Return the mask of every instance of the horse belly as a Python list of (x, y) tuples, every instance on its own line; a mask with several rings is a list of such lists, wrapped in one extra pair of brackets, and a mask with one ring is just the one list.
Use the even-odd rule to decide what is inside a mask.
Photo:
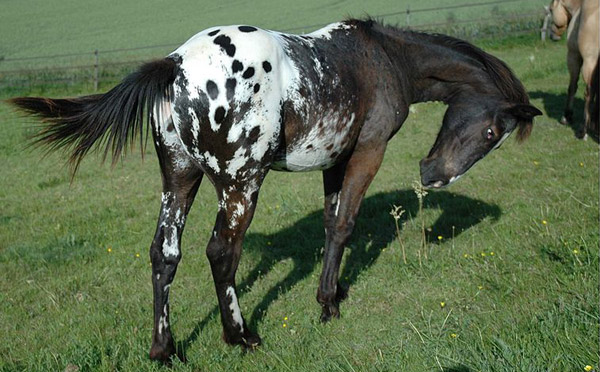
[(351, 150), (351, 146), (354, 142), (353, 134), (357, 131), (353, 130), (353, 125), (355, 121), (355, 114), (353, 113), (346, 117), (340, 117), (334, 114), (326, 115), (315, 124), (311, 125), (309, 129), (287, 144), (286, 148), (276, 156), (276, 159), (271, 168), (276, 170), (297, 171), (308, 171), (328, 169), (337, 163), (341, 157), (345, 155)]

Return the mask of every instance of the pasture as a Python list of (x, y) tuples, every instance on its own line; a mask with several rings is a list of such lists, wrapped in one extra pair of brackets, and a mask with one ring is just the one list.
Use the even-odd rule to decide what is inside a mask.
[[(383, 164), (364, 201), (354, 234), (345, 250), (341, 282), (350, 287), (349, 298), (341, 304), (342, 317), (323, 326), (318, 320), (320, 309), (315, 298), (321, 267), (323, 197), (320, 173), (270, 173), (262, 189), (256, 214), (248, 233), (237, 278), (241, 307), (249, 323), (262, 335), (263, 345), (252, 354), (223, 344), (214, 288), (205, 252), (217, 207), (213, 188), (205, 179), (189, 216), (182, 244), (183, 258), (171, 290), (172, 324), (178, 347), (186, 353), (188, 364), (174, 363), (174, 370), (243, 371), (582, 371), (587, 364), (597, 370), (599, 357), (598, 228), (598, 143), (576, 140), (572, 129), (558, 124), (566, 94), (565, 42), (542, 44), (531, 36), (483, 43), (479, 44), (509, 64), (528, 90), (532, 103), (546, 114), (536, 119), (531, 139), (521, 145), (511, 138), (456, 183), (440, 191), (429, 192), (421, 210), (412, 184), (419, 178), (418, 163), (432, 145), (446, 107), (439, 103), (419, 104), (389, 146)], [(97, 156), (86, 158), (72, 184), (62, 154), (43, 156), (42, 150), (24, 149), (27, 136), (35, 131), (30, 120), (19, 117), (4, 103), (0, 103), (0, 157), (4, 171), (0, 181), (0, 371), (162, 370), (147, 359), (152, 323), (152, 293), (148, 252), (159, 211), (161, 186), (157, 162), (150, 147), (144, 160), (136, 149), (112, 169)], [(224, 9), (251, 3), (237, 2), (207, 8), (200, 23), (177, 27), (181, 35), (161, 34), (168, 43), (212, 24), (240, 22), (285, 29), (301, 18), (315, 24), (341, 18), (346, 9), (359, 9), (349, 1), (314, 11), (317, 3), (305, 2), (305, 13), (283, 12), (260, 13), (272, 3), (267, 1), (232, 16)], [(124, 41), (81, 23), (89, 38), (112, 47), (141, 43), (149, 22), (144, 17), (157, 17), (157, 10), (128, 25), (139, 34)], [(19, 94), (66, 96), (91, 93), (87, 84), (68, 88), (44, 86), (32, 91), (0, 91), (0, 100)], [(105, 14), (107, 24), (127, 22), (133, 10), (120, 16)], [(399, 236), (390, 210), (400, 204), (405, 212), (399, 220)], [(574, 114), (581, 123), (582, 91), (580, 86)], [(384, 6), (367, 10), (372, 14), (385, 13)], [(32, 43), (45, 44), (33, 34), (26, 37)], [(39, 14), (26, 13), (26, 18), (44, 20)], [(8, 39), (3, 48), (16, 48)], [(45, 27), (25, 22), (23, 27)], [(408, 261), (402, 262), (402, 244)]]

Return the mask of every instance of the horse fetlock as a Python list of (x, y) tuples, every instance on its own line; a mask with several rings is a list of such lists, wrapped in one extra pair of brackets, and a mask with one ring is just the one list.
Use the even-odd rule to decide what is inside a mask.
[(261, 345), (262, 341), (259, 335), (245, 328), (243, 333), (235, 331), (229, 331), (224, 327), (222, 337), (224, 342), (230, 345), (238, 345), (242, 346), (246, 350), (253, 350)]
[(337, 303), (334, 303), (330, 304), (322, 305), (322, 310), (320, 318), (321, 323), (325, 323), (329, 321), (333, 318), (340, 318), (340, 314), (339, 307)]

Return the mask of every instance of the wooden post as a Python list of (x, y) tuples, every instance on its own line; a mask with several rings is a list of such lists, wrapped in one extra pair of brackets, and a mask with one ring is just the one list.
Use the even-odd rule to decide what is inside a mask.
[(407, 5), (406, 16), (406, 27), (409, 28), (410, 28), (410, 9), (409, 5)]
[(96, 49), (94, 52), (95, 57), (94, 70), (94, 91), (96, 92), (98, 89), (98, 78), (99, 58), (99, 51)]
[(552, 16), (548, 6), (544, 6), (546, 15), (545, 15), (542, 28), (541, 29), (541, 39), (543, 43), (544, 41), (545, 43), (548, 32), (548, 25), (549, 21)]

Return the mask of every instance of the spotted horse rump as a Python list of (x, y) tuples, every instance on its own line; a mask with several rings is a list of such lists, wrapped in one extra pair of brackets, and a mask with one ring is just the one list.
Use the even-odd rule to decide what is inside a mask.
[(206, 251), (212, 271), (226, 342), (252, 348), (260, 344), (260, 337), (249, 329), (240, 309), (234, 276), (241, 256), (243, 238), (253, 216), (262, 183), (269, 170), (294, 171), (322, 170), (324, 189), (324, 222), (326, 233), (323, 268), (317, 293), (322, 322), (340, 316), (339, 303), (347, 294), (337, 283), (343, 248), (352, 231), (361, 202), (382, 161), (388, 141), (401, 127), (413, 102), (444, 101), (448, 106), (437, 138), (428, 155), (420, 162), (422, 185), (435, 188), (451, 184), (516, 130), (520, 140), (529, 136), (534, 116), (542, 113), (531, 105), (522, 84), (504, 63), (461, 39), (397, 29), (368, 20), (347, 20), (304, 35), (285, 34), (244, 25), (212, 27), (197, 34), (165, 58), (145, 64), (106, 94), (63, 99), (18, 96), (10, 102), (28, 113), (44, 119), (45, 124), (36, 141), (54, 148), (69, 148), (74, 171), (92, 146), (100, 141), (116, 160), (127, 144), (148, 125), (152, 132), (163, 183), (161, 207), (155, 235), (150, 248), (154, 302), (154, 326), (150, 358), (167, 361), (177, 353), (170, 326), (169, 290), (181, 258), (180, 242), (187, 216), (204, 174), (217, 190), (218, 208), (215, 225)]

